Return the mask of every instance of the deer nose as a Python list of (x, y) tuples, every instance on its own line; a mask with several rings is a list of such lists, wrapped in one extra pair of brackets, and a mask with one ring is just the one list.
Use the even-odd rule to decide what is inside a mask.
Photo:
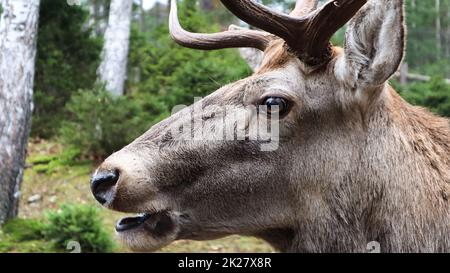
[(115, 188), (114, 186), (116, 185), (119, 178), (119, 174), (118, 170), (99, 170), (91, 177), (91, 190), (96, 200), (103, 205), (107, 202), (112, 200), (114, 198)]

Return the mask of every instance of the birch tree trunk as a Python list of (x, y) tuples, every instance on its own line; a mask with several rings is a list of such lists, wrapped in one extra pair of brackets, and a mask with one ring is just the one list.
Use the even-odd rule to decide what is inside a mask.
[(94, 33), (98, 38), (100, 35), (100, 30), (101, 32), (100, 26), (101, 22), (100, 15), (100, 5), (99, 0), (93, 0), (90, 6), (90, 16), (91, 14), (90, 24), (93, 28), (94, 29)]
[(450, 1), (448, 1), (447, 8), (447, 23), (446, 40), (446, 53), (445, 57), (448, 58), (450, 58)]
[(0, 225), (8, 219), (17, 216), (19, 199), (29, 132), (31, 127), (32, 101), (35, 64), (37, 32), (39, 12), (39, 0), (1, 0), (3, 12), (0, 22), (0, 175)]
[(102, 60), (98, 70), (99, 81), (106, 84), (106, 88), (112, 94), (118, 96), (123, 95), (124, 91), (124, 85), (127, 73), (127, 67), (130, 33), (130, 28), (132, 16), (132, 8), (133, 0), (113, 0), (111, 1), (108, 25), (105, 33), (104, 44), (102, 55)]
[(143, 32), (145, 32), (145, 13), (144, 4), (144, 0), (140, 0), (140, 5), (139, 16), (139, 20), (140, 30)]
[(442, 43), (441, 34), (441, 4), (440, 0), (435, 0), (436, 17), (435, 21), (436, 33), (436, 39), (437, 59), (439, 60), (441, 56)]

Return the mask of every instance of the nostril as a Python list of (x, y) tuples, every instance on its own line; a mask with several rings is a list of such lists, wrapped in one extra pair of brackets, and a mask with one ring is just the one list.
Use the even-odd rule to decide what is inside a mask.
[(113, 192), (113, 188), (116, 184), (120, 176), (118, 170), (102, 170), (97, 172), (92, 176), (91, 183), (91, 189), (94, 196), (96, 200), (102, 204), (105, 204), (108, 200), (108, 198), (112, 198)]

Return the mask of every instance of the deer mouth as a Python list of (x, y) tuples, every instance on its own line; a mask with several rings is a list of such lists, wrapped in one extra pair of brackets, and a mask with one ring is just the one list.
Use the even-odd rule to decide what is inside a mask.
[(178, 218), (177, 218), (176, 214), (170, 211), (159, 211), (161, 212), (147, 213), (143, 213), (136, 216), (123, 218), (118, 221), (116, 225), (116, 231), (119, 239), (126, 245), (133, 250), (138, 251), (154, 251), (167, 245), (176, 240), (179, 230)]
[(162, 212), (150, 213), (143, 213), (137, 216), (133, 217), (128, 217), (120, 219), (117, 223), (115, 229), (119, 233), (130, 231), (141, 228), (150, 233), (154, 235), (162, 236), (165, 234), (170, 232), (174, 229), (175, 223), (173, 218), (168, 211), (160, 211)]
[(120, 219), (117, 223), (115, 228), (117, 232), (124, 232), (128, 230), (131, 230), (140, 226), (146, 222), (151, 216), (150, 214), (146, 213), (143, 214), (135, 217), (128, 217)]

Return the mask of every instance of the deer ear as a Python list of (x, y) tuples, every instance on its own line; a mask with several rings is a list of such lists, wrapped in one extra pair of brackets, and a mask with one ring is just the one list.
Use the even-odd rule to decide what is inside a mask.
[(369, 0), (350, 23), (346, 34), (345, 49), (345, 53), (338, 61), (336, 68), (336, 74), (340, 76), (343, 80), (355, 86), (362, 88), (366, 88), (375, 87), (384, 84), (397, 70), (404, 56), (405, 44), (405, 35), (406, 31), (404, 21), (404, 7), (403, 0)]

